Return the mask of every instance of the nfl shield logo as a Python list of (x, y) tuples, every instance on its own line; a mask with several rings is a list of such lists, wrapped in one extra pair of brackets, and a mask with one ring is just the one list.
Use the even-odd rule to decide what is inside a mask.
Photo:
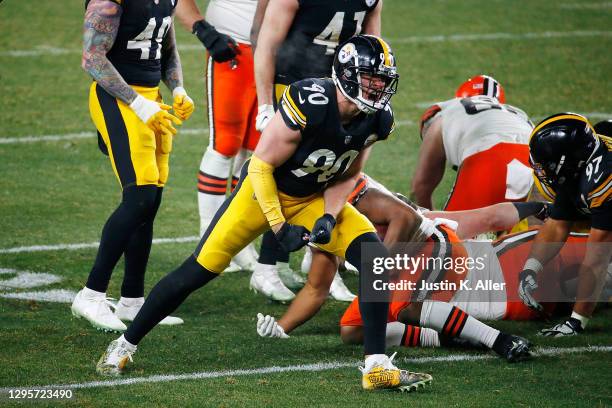
[(345, 145), (347, 145), (351, 142), (352, 136), (350, 135), (346, 135), (345, 138), (344, 143), (345, 141)]
[(365, 0), (366, 6), (368, 7), (372, 7), (372, 5), (377, 1), (375, 0)]

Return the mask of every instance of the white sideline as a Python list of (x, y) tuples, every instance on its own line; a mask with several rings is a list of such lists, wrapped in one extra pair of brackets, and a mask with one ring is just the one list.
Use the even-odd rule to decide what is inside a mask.
[(587, 10), (596, 10), (601, 9), (612, 8), (612, 2), (604, 2), (602, 3), (571, 3), (559, 4), (559, 8), (563, 9), (574, 10), (578, 10), (582, 9)]
[[(413, 36), (389, 38), (389, 40), (392, 44), (405, 43), (403, 44), (418, 43), (431, 43), (473, 41), (516, 40), (528, 40), (557, 38), (580, 37), (608, 37), (612, 36), (612, 31), (594, 30), (578, 30), (576, 31), (553, 31), (518, 33), (510, 33), (504, 32), (472, 34), (458, 34), (423, 36)], [(0, 57), (28, 57), (51, 56), (62, 56), (68, 54), (80, 54), (83, 49), (75, 48), (64, 48), (45, 45), (39, 45), (31, 49), (13, 50), (4, 51), (0, 52)], [(178, 47), (180, 52), (191, 51), (195, 51), (204, 52), (203, 46), (199, 44), (187, 44)]]
[[(48, 245), (42, 245), (26, 246), (7, 248), (0, 248), (0, 254), (8, 254), (15, 253), (51, 251), (62, 250), (77, 250), (91, 248), (96, 248), (99, 246), (99, 242), (91, 242), (89, 243), (66, 244)], [(186, 237), (168, 238), (159, 238), (153, 239), (153, 244), (185, 243), (192, 242), (198, 242), (200, 238), (197, 236), (184, 236)]]
[[(182, 374), (173, 374), (126, 378), (114, 380), (108, 380), (79, 383), (55, 384), (36, 386), (17, 386), (0, 388), (0, 394), (7, 393), (11, 390), (20, 389), (81, 389), (107, 387), (151, 383), (160, 383), (174, 381), (194, 380), (216, 378), (292, 372), (313, 372), (352, 367), (356, 368), (362, 362), (355, 360), (351, 361), (321, 362), (317, 363), (285, 366), (276, 366), (247, 369), (197, 372)], [(491, 354), (459, 354), (447, 356), (410, 358), (399, 359), (403, 362), (411, 364), (422, 364), (444, 362), (478, 361), (499, 358)], [(544, 348), (532, 353), (535, 356), (550, 356), (588, 352), (612, 352), (612, 346), (591, 346), (589, 347), (557, 348)]]

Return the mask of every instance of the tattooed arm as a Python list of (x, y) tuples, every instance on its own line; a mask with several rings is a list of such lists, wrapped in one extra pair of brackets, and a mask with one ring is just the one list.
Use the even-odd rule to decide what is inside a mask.
[(172, 24), (162, 42), (162, 53), (161, 68), (162, 80), (170, 90), (174, 90), (175, 88), (183, 86), (183, 80), (181, 64), (176, 44), (174, 28), (174, 24)]
[(82, 60), (82, 66), (103, 89), (113, 96), (128, 104), (136, 100), (137, 94), (125, 81), (107, 58), (106, 54), (113, 46), (118, 30), (122, 13), (122, 7), (116, 3), (109, 0), (91, 0), (86, 10), (84, 24), (84, 40)]

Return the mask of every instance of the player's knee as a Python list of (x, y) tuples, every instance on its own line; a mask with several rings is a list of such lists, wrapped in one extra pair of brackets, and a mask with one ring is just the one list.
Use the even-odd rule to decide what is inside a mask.
[(340, 336), (343, 343), (349, 345), (361, 344), (363, 335), (362, 334), (362, 328), (359, 326), (341, 326), (340, 331)]
[(222, 143), (218, 143), (215, 147), (215, 151), (227, 157), (233, 157), (237, 155), (242, 145), (237, 141), (225, 141)]
[(160, 165), (159, 167), (159, 171), (158, 184), (162, 186), (165, 185), (168, 179), (169, 175), (169, 166), (167, 165)]
[(158, 202), (157, 198), (158, 194), (158, 188), (154, 183), (153, 185), (137, 186), (132, 186), (125, 189), (124, 188), (122, 204), (124, 207), (134, 219), (138, 219), (144, 222), (150, 218), (152, 214), (156, 213)]

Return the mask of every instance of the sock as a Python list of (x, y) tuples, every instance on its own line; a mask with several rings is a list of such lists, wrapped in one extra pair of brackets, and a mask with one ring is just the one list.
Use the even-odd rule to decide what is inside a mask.
[(136, 298), (126, 297), (122, 296), (119, 300), (119, 304), (120, 302), (123, 306), (130, 307), (137, 307), (135, 306), (141, 307), (144, 303), (145, 300), (144, 297), (134, 297)]
[(148, 221), (155, 205), (158, 187), (153, 185), (133, 186), (124, 189), (121, 202), (105, 223), (102, 233), (97, 255), (86, 285), (90, 289), (100, 292), (106, 292), (112, 272), (118, 261), (125, 251), (134, 233), (140, 228), (142, 224)]
[(585, 329), (590, 319), (579, 314), (575, 312), (572, 312), (571, 317), (579, 321), (583, 330)]
[(261, 244), (260, 253), (258, 261), (260, 264), (271, 265), (276, 265), (277, 257), (277, 252), (282, 251), (274, 233), (270, 230), (263, 234)]
[(87, 287), (82, 288), (82, 293), (85, 298), (94, 299), (100, 297), (106, 297), (106, 293), (93, 290)]
[(513, 202), (513, 204), (517, 210), (520, 221), (521, 220), (527, 217), (538, 214), (544, 209), (545, 203), (543, 202)]
[(116, 340), (120, 343), (123, 343), (124, 347), (128, 349), (131, 352), (135, 352), (137, 348), (137, 346), (131, 343), (125, 339), (124, 335), (122, 335)]
[(157, 187), (157, 195), (148, 220), (138, 228), (129, 241), (124, 254), (125, 260), (125, 271), (121, 289), (121, 296), (128, 298), (140, 298), (144, 296), (144, 282), (146, 269), (148, 262), (153, 236), (153, 224), (162, 199), (163, 187)]
[(458, 337), (476, 343), (481, 343), (491, 349), (500, 332), (472, 317), (460, 309), (444, 302), (434, 301), (425, 301), (423, 304), (420, 317), (420, 322), (421, 326), (432, 328), (444, 335), (451, 337)]
[(232, 192), (237, 184), (239, 180), (241, 174), (242, 168), (247, 159), (252, 153), (252, 151), (242, 148), (241, 148), (234, 158), (233, 165), (231, 187)]
[[(369, 284), (373, 277), (373, 266), (375, 258), (384, 257), (388, 257), (388, 251), (379, 239), (376, 233), (369, 232), (361, 235), (354, 239), (349, 245), (345, 254), (345, 259), (359, 269), (360, 282), (359, 291), (359, 306), (363, 322), (364, 344), (364, 351), (365, 355), (379, 354), (385, 354), (387, 317), (389, 306), (388, 301), (370, 302), (365, 302), (362, 293), (362, 288)], [(375, 277), (383, 282), (388, 282), (388, 273), (385, 272)], [(365, 243), (369, 244), (368, 249), (362, 253), (367, 256), (367, 258), (362, 259), (362, 254), (361, 246)], [(381, 292), (380, 297), (385, 296)]]
[(228, 177), (230, 173), (231, 162), (231, 158), (223, 155), (208, 147), (202, 159), (198, 176), (198, 202), (200, 218), (200, 235), (203, 235), (215, 214), (224, 201), (227, 189)]
[(219, 275), (207, 270), (199, 264), (192, 254), (181, 266), (161, 279), (150, 292), (138, 314), (134, 320), (129, 326), (124, 334), (126, 340), (132, 344), (137, 345), (147, 333), (148, 333), (162, 320), (175, 310), (190, 294), (218, 276)]

